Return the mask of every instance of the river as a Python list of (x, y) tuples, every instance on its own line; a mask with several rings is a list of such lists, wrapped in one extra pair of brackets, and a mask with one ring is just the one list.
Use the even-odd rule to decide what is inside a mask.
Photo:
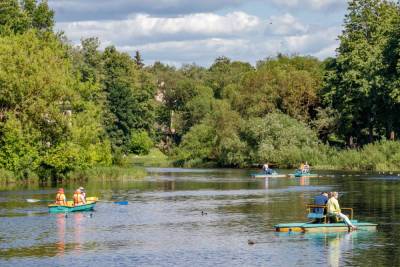
[[(95, 211), (65, 214), (49, 214), (45, 202), (27, 203), (25, 198), (46, 199), (54, 199), (56, 188), (44, 187), (15, 186), (4, 188), (0, 191), (0, 266), (245, 266), (400, 266), (399, 246), (400, 242), (400, 178), (397, 174), (389, 175), (380, 174), (323, 172), (322, 178), (285, 178), (251, 179), (248, 170), (150, 168), (148, 177), (142, 180), (94, 181), (82, 185), (87, 189), (88, 195), (111, 201), (128, 200), (128, 206), (111, 203), (97, 203)], [(336, 191), (340, 193), (339, 201), (342, 207), (354, 207), (356, 219), (380, 224), (376, 232), (357, 231), (352, 233), (312, 234), (275, 233), (272, 226), (278, 223), (306, 221), (305, 206), (321, 191)], [(78, 183), (65, 186), (67, 198), (71, 196)], [(255, 245), (249, 245), (248, 240), (254, 241)]]

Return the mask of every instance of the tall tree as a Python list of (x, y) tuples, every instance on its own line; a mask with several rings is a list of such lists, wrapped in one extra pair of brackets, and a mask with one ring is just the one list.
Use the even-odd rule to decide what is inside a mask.
[(38, 3), (36, 0), (24, 0), (20, 1), (16, 0), (4, 0), (0, 2), (0, 34), (15, 33), (22, 33), (27, 31), (30, 29), (35, 29), (41, 32), (50, 32), (53, 30), (54, 22), (54, 11), (50, 9), (46, 0), (44, 0)]
[(137, 50), (135, 53), (134, 60), (139, 69), (143, 68), (144, 66), (143, 60), (139, 51)]
[[(390, 114), (386, 108), (388, 104), (387, 92), (382, 71), (385, 67), (382, 59), (384, 50), (395, 19), (398, 15), (398, 8), (392, 1), (376, 0), (354, 0), (349, 2), (348, 13), (345, 17), (343, 33), (339, 37), (340, 45), (337, 51), (337, 58), (330, 65), (325, 77), (326, 85), (324, 96), (325, 103), (338, 110), (340, 115), (340, 132), (348, 139), (352, 136), (358, 137), (358, 143), (371, 142), (379, 133), (382, 122), (379, 113)], [(391, 121), (390, 116), (386, 120)]]

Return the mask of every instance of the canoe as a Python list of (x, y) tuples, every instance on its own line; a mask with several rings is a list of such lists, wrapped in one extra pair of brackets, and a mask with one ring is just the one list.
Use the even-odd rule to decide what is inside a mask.
[[(316, 223), (304, 222), (302, 223), (294, 223), (278, 224), (274, 226), (276, 232), (301, 232), (305, 233), (326, 232), (348, 232), (348, 226), (344, 222), (334, 223)], [(351, 220), (354, 226), (358, 227), (358, 230), (370, 231), (375, 231), (377, 227), (377, 224), (366, 222), (359, 222), (356, 220)]]
[(258, 173), (254, 173), (250, 175), (252, 176), (250, 177), (255, 178), (283, 178), (288, 176), (284, 174), (273, 173), (273, 174)]
[(97, 202), (97, 198), (95, 197), (88, 197), (87, 199), (87, 203), (82, 205), (75, 206), (73, 205), (73, 201), (67, 201), (67, 205), (60, 205), (52, 204), (48, 205), (49, 211), (51, 213), (63, 213), (70, 212), (85, 211), (89, 211), (93, 210)]

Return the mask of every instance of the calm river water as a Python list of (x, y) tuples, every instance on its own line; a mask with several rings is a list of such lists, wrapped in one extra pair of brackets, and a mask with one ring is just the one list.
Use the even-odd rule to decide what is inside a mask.
[[(102, 182), (94, 180), (85, 185), (89, 196), (97, 196), (104, 200), (128, 200), (130, 205), (125, 206), (109, 203), (98, 203), (94, 212), (68, 214), (49, 214), (45, 203), (26, 203), (25, 198), (54, 199), (56, 189), (49, 187), (39, 188), (19, 187), (3, 188), (0, 192), (0, 266), (244, 266), (400, 266), (400, 176), (345, 173), (327, 173), (321, 178), (298, 179), (288, 178), (253, 179), (249, 177), (250, 171), (237, 170), (173, 169), (151, 168), (145, 180)], [(342, 207), (354, 207), (356, 219), (379, 223), (378, 232), (358, 232), (335, 234), (278, 234), (273, 231), (273, 224), (288, 222), (305, 221), (305, 207), (319, 191), (339, 191), (341, 195), (339, 199)], [(74, 188), (80, 185), (65, 186), (67, 197), (71, 197)], [(255, 245), (248, 245), (248, 239), (255, 240)]]

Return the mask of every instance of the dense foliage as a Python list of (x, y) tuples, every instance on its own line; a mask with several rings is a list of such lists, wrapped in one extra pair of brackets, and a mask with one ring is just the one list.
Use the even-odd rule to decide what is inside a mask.
[(281, 167), (295, 167), (301, 160), (326, 168), (382, 170), (400, 169), (399, 142), (392, 141), (400, 131), (400, 120), (397, 115), (400, 110), (400, 23), (399, 4), (382, 0), (350, 0), (336, 57), (321, 61), (313, 57), (279, 55), (261, 60), (255, 66), (220, 56), (208, 68), (195, 65), (185, 65), (178, 69), (158, 62), (146, 67), (139, 51), (133, 56), (120, 52), (112, 45), (100, 51), (100, 42), (96, 37), (83, 39), (80, 46), (70, 46), (63, 35), (53, 32), (54, 14), (49, 8), (46, 1), (26, 0), (5, 0), (0, 2), (0, 167), (3, 173), (13, 172), (18, 178), (39, 177), (66, 178), (71, 173), (82, 173), (91, 168), (124, 163), (128, 153), (145, 155), (155, 146), (172, 157), (176, 164), (188, 166), (210, 165), (240, 167), (269, 162)]

